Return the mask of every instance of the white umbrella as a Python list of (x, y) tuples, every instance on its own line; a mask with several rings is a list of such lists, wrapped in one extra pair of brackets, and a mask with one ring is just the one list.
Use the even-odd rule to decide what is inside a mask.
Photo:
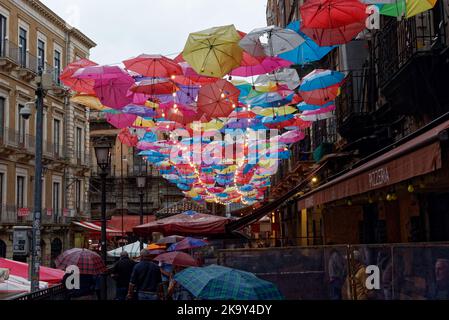
[[(108, 252), (108, 255), (112, 257), (120, 257), (120, 254), (125, 251), (128, 252), (130, 258), (141, 256), (140, 255), (140, 243), (138, 240), (137, 242), (112, 250)], [(144, 244), (143, 247), (146, 248), (148, 244)]]
[(258, 28), (253, 30), (244, 37), (239, 43), (240, 47), (249, 53), (254, 56), (274, 56), (293, 50), (305, 42), (305, 39), (293, 30), (281, 28), (276, 26), (268, 26), (270, 27)]
[(259, 84), (264, 84), (270, 82), (276, 82), (280, 84), (286, 84), (290, 90), (294, 90), (300, 85), (301, 81), (297, 71), (294, 69), (287, 68), (280, 71), (270, 74), (259, 76), (254, 83)]
[(334, 114), (331, 112), (327, 112), (329, 113), (315, 114), (309, 114), (311, 115), (304, 114), (300, 116), (301, 119), (305, 121), (313, 122), (322, 120), (329, 119), (334, 117)]

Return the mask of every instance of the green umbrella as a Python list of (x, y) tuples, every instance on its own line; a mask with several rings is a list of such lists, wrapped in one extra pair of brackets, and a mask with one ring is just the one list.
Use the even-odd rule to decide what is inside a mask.
[(276, 286), (272, 283), (261, 279), (257, 277), (252, 273), (215, 265), (202, 268), (192, 267), (184, 270), (175, 276), (175, 280), (197, 298), (205, 300), (282, 300), (283, 298)]

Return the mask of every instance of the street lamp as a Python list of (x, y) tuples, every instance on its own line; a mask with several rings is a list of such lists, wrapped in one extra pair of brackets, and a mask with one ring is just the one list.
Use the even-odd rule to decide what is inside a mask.
[[(106, 221), (106, 179), (108, 174), (107, 170), (110, 166), (111, 162), (111, 154), (110, 150), (111, 148), (110, 144), (102, 143), (95, 146), (95, 152), (98, 166), (101, 170), (99, 174), (101, 178), (101, 253), (105, 266), (107, 263), (107, 252)], [(102, 299), (106, 301), (107, 297), (106, 276), (105, 273), (102, 277), (101, 289)]]
[[(143, 202), (145, 193), (146, 181), (146, 177), (144, 176), (140, 176), (136, 178), (137, 185), (139, 190), (140, 202), (140, 225), (143, 225), (144, 221), (143, 216), (144, 215)], [(143, 250), (143, 239), (144, 238), (140, 237), (140, 249)]]

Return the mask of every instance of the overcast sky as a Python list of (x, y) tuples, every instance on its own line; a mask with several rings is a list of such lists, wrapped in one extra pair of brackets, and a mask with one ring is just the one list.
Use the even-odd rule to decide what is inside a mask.
[(91, 51), (91, 59), (101, 64), (114, 64), (143, 53), (166, 55), (181, 52), (189, 33), (215, 26), (234, 24), (239, 30), (248, 32), (257, 27), (262, 27), (266, 25), (266, 0), (227, 0), (223, 1), (209, 0), (73, 0), (69, 1), (53, 0), (42, 0), (42, 2), (72, 25), (79, 29), (97, 43), (97, 47)]

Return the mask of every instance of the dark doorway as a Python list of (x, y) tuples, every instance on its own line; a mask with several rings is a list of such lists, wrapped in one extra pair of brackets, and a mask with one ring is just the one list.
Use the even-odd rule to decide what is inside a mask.
[(428, 197), (428, 208), (429, 230), (429, 235), (430, 241), (449, 241), (449, 194), (429, 194)]
[(51, 264), (53, 268), (54, 266), (54, 261), (62, 252), (63, 245), (61, 240), (58, 238), (56, 238), (52, 240), (51, 245)]
[(7, 248), (6, 243), (4, 241), (0, 240), (0, 258), (6, 258)]
[(360, 243), (365, 244), (370, 244), (381, 243), (383, 239), (378, 238), (381, 233), (379, 229), (383, 224), (379, 221), (379, 213), (377, 204), (363, 205), (363, 220), (360, 224)]

